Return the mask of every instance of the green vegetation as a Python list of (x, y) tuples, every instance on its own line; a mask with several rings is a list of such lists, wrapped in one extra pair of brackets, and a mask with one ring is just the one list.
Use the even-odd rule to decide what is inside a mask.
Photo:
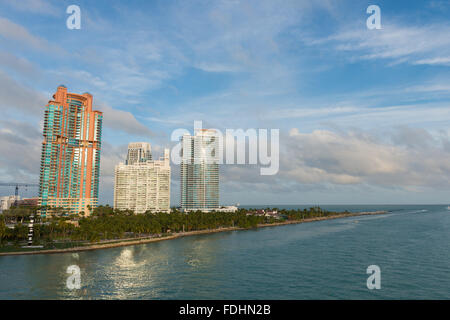
[(301, 220), (322, 217), (328, 217), (332, 216), (349, 214), (350, 212), (346, 211), (342, 212), (336, 212), (326, 211), (322, 209), (319, 207), (315, 207), (311, 208), (302, 210), (282, 210), (278, 211), (280, 215), (286, 216), (288, 220)]
[(0, 241), (1, 243), (3, 239), (6, 238), (7, 232), (6, 223), (5, 225), (4, 219), (0, 219)]
[(159, 234), (212, 229), (216, 229), (222, 227), (233, 227), (250, 228), (266, 222), (265, 217), (247, 216), (244, 212), (228, 213), (215, 213), (217, 212), (206, 213), (198, 211), (186, 214), (176, 211), (169, 214), (165, 213), (148, 213), (135, 215), (130, 211), (121, 211), (113, 210), (111, 207), (101, 206), (93, 210), (93, 215), (89, 217), (79, 219), (79, 227), (70, 232), (72, 239), (83, 240), (97, 241), (101, 239), (115, 239), (147, 236)]
[[(88, 243), (94, 243), (103, 240), (113, 240), (160, 236), (164, 234), (202, 230), (209, 230), (229, 227), (254, 228), (261, 224), (269, 224), (289, 220), (299, 220), (345, 214), (349, 212), (338, 213), (325, 211), (317, 207), (303, 210), (287, 210), (265, 209), (265, 212), (277, 210), (279, 215), (266, 217), (261, 210), (247, 209), (239, 209), (236, 213), (222, 212), (197, 212), (184, 213), (174, 210), (170, 214), (164, 213), (155, 213), (147, 212), (143, 214), (135, 214), (129, 210), (122, 211), (116, 210), (109, 206), (99, 206), (93, 210), (92, 214), (88, 217), (77, 215), (68, 216), (60, 207), (53, 211), (59, 214), (47, 218), (35, 217), (33, 240), (35, 244), (42, 244), (46, 249), (53, 248), (61, 248), (77, 246)], [(17, 247), (24, 244), (27, 239), (29, 218), (32, 214), (36, 215), (39, 207), (7, 209), (0, 217), (0, 242), (9, 244)]]

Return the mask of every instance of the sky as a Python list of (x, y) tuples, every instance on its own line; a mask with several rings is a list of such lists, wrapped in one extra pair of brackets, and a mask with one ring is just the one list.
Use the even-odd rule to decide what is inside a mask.
[[(194, 0), (128, 1), (0, 0), (0, 182), (38, 182), (44, 108), (59, 84), (64, 84), (69, 92), (93, 94), (95, 109), (104, 112), (99, 202), (112, 204), (114, 166), (125, 159), (127, 144), (134, 141), (146, 141), (152, 145), (153, 156), (157, 158), (164, 148), (172, 148), (171, 133), (180, 127), (192, 131), (195, 121), (202, 121), (204, 127), (224, 129), (279, 129), (279, 170), (276, 175), (262, 176), (258, 165), (222, 165), (220, 169), (220, 204), (446, 204), (450, 202), (450, 0), (411, 1), (299, 0)], [(171, 206), (178, 206), (180, 197), (179, 167), (172, 165)], [(68, 5), (79, 5), (81, 14), (81, 29), (67, 29)], [(378, 5), (381, 11), (381, 29), (368, 29), (366, 23), (370, 15), (366, 11), (369, 5)], [(0, 195), (12, 194), (13, 189), (0, 186)], [(37, 190), (28, 189), (21, 195), (32, 196)]]

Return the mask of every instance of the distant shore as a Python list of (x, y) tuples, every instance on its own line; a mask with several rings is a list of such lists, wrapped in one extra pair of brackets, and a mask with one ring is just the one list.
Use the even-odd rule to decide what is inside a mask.
[[(47, 249), (31, 251), (5, 252), (0, 253), (1, 256), (40, 254), (47, 254), (66, 253), (105, 249), (126, 246), (136, 245), (162, 241), (174, 239), (189, 236), (207, 234), (230, 231), (245, 230), (251, 230), (247, 228), (231, 227), (226, 227), (224, 228), (211, 229), (183, 232), (181, 232), (161, 237), (152, 237), (138, 238), (130, 240), (127, 239), (113, 240), (103, 243), (89, 244), (85, 246), (61, 249)], [(324, 217), (317, 217), (308, 219), (277, 222), (269, 224), (260, 224), (255, 228), (271, 227), (312, 222), (358, 216), (387, 214), (387, 211), (375, 211), (371, 212), (361, 212), (344, 214), (340, 214)]]

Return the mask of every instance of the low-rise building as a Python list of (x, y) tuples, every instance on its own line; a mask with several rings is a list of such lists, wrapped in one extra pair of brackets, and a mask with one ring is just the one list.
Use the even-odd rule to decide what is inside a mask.
[(271, 210), (257, 209), (259, 210), (251, 211), (247, 212), (246, 215), (262, 216), (267, 217), (271, 217), (277, 219), (281, 218), (277, 210)]
[(236, 212), (238, 209), (238, 207), (234, 206), (221, 206), (223, 207), (216, 208), (212, 208), (208, 209), (204, 208), (192, 208), (194, 209), (180, 208), (181, 212), (193, 212), (197, 211), (206, 212)]
[(214, 211), (221, 212), (237, 212), (238, 208), (237, 206), (223, 206), (218, 209)]
[(17, 205), (23, 207), (31, 207), (38, 206), (39, 200), (39, 198), (37, 197), (33, 198), (24, 198), (18, 201)]

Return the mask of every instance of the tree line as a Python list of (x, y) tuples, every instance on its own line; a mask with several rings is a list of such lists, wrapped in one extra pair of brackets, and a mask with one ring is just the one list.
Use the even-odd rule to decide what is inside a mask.
[[(130, 210), (117, 210), (107, 205), (96, 207), (89, 216), (71, 215), (57, 215), (45, 218), (37, 215), (38, 207), (14, 208), (5, 211), (0, 217), (0, 242), (9, 241), (18, 242), (27, 240), (28, 228), (27, 223), (31, 215), (35, 214), (34, 234), (33, 241), (37, 243), (56, 240), (73, 241), (92, 241), (119, 239), (150, 236), (171, 233), (183, 232), (231, 227), (248, 228), (253, 228), (260, 224), (266, 224), (281, 221), (277, 218), (253, 214), (258, 210), (250, 209), (240, 209), (236, 212), (205, 212), (197, 211), (186, 213), (174, 210), (170, 213), (157, 213), (147, 212), (143, 214), (135, 214)], [(339, 213), (324, 211), (319, 207), (301, 210), (277, 210), (281, 220), (299, 220), (348, 213), (346, 212)], [(14, 228), (6, 227), (10, 223), (14, 223)], [(78, 223), (77, 227), (73, 222)]]

